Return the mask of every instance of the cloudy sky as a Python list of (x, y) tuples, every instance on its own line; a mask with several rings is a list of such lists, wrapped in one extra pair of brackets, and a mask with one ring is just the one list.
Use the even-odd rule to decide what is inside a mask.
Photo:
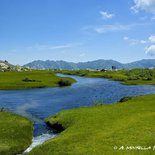
[(155, 0), (0, 0), (0, 60), (7, 60), (15, 64), (24, 64), (34, 60), (63, 60), (75, 62), (83, 61), (87, 61), (99, 59), (113, 59), (124, 63), (142, 59), (151, 59), (155, 58)]

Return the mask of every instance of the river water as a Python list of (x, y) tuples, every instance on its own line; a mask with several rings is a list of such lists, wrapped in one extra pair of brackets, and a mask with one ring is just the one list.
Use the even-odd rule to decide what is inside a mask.
[(72, 77), (78, 81), (69, 87), (58, 88), (48, 88), (32, 89), (20, 90), (0, 91), (0, 107), (3, 107), (23, 116), (25, 116), (33, 121), (34, 125), (33, 144), (25, 151), (27, 152), (37, 145), (42, 143), (47, 140), (55, 137), (55, 134), (48, 128), (44, 122), (45, 118), (63, 110), (68, 109), (76, 108), (82, 106), (89, 106), (99, 102), (109, 104), (117, 101), (121, 98), (125, 96), (135, 96), (149, 94), (155, 94), (155, 86), (151, 85), (135, 85), (133, 86), (123, 85), (116, 81), (112, 81), (107, 79), (101, 78), (92, 78), (58, 74), (59, 76), (63, 76)]

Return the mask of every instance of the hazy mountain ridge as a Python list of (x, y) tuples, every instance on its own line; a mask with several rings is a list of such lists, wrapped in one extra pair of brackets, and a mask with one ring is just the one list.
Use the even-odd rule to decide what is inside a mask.
[(47, 61), (37, 60), (24, 65), (24, 67), (29, 67), (35, 69), (103, 69), (103, 68), (107, 69), (111, 69), (112, 66), (116, 66), (116, 68), (120, 69), (124, 69), (141, 68), (148, 68), (155, 67), (155, 59), (145, 59), (129, 63), (124, 64), (117, 61), (112, 60), (108, 60), (100, 59), (99, 60), (84, 62), (75, 63), (71, 62), (64, 61), (60, 60), (61, 61), (45, 60)]

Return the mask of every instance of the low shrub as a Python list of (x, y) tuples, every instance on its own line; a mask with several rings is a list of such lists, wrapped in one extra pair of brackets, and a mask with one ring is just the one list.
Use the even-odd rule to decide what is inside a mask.
[(34, 80), (29, 78), (25, 78), (21, 81), (26, 82), (42, 82), (38, 80)]
[(3, 112), (7, 110), (3, 107), (0, 107), (0, 112)]
[(131, 76), (126, 79), (128, 80), (139, 80), (139, 77), (133, 76)]
[(71, 82), (67, 80), (61, 79), (58, 81), (58, 84), (60, 87), (69, 86), (71, 85)]
[(134, 97), (130, 96), (127, 96), (122, 98), (118, 101), (121, 102), (127, 102), (127, 101), (132, 99)]
[(147, 81), (151, 81), (153, 79), (150, 77), (145, 77), (147, 78), (142, 78), (142, 80)]

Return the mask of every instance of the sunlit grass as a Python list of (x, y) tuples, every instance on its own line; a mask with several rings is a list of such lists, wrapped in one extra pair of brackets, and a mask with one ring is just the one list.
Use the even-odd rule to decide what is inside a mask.
[[(54, 87), (59, 86), (59, 81), (62, 79), (69, 81), (71, 83), (75, 82), (75, 80), (70, 78), (62, 77), (60, 77), (56, 76), (54, 72), (50, 71), (36, 71), (32, 70), (34, 71), (17, 72), (0, 72), (0, 88), (1, 90), (18, 89), (36, 88), (50, 87)], [(23, 81), (27, 78), (27, 79), (31, 79), (31, 81)]]
[(130, 100), (126, 102), (112, 104), (110, 105), (101, 105), (90, 107), (83, 107), (76, 109), (63, 111), (51, 117), (47, 118), (47, 122), (51, 124), (57, 123), (62, 125), (66, 129), (55, 138), (47, 142), (42, 145), (35, 148), (30, 153), (30, 155), (37, 155), (35, 154), (44, 155), (58, 154), (85, 155), (83, 154), (92, 155), (116, 155), (147, 155), (154, 154), (153, 148), (150, 150), (118, 150), (120, 149), (115, 150), (114, 147), (115, 146), (119, 147), (124, 146), (125, 149), (128, 146), (140, 146), (145, 147), (154, 146), (155, 138), (155, 95), (147, 95), (149, 96), (134, 97)]
[(0, 155), (11, 155), (19, 153), (21, 153), (31, 144), (32, 138), (32, 122), (27, 119), (15, 114), (8, 112), (0, 112)]

